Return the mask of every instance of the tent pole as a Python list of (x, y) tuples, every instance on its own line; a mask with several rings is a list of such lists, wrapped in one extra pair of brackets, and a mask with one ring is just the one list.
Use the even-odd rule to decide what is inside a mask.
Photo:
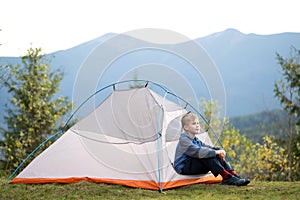
[(158, 140), (157, 144), (158, 162), (158, 176), (159, 192), (162, 192), (163, 188), (162, 189), (161, 174), (161, 159), (162, 141), (162, 132), (161, 119), (162, 121), (164, 116), (163, 113), (163, 108), (164, 102), (168, 93), (167, 91), (166, 91), (163, 98), (161, 103), (160, 106), (160, 111), (158, 121)]
[(31, 158), (32, 155), (37, 151), (47, 142), (53, 138), (57, 135), (63, 132), (63, 130), (61, 129), (54, 134), (50, 136), (37, 147), (23, 160), (21, 164), (19, 164), (19, 165), (13, 172), (6, 181), (6, 184), (10, 183), (9, 182), (14, 176), (18, 171), (25, 163), (29, 158)]

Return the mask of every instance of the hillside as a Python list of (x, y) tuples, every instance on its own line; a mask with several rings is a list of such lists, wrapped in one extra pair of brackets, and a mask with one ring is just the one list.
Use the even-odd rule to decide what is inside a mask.
[(256, 114), (247, 115), (239, 117), (234, 117), (230, 119), (231, 122), (235, 128), (239, 129), (241, 134), (246, 135), (247, 138), (251, 140), (255, 143), (257, 142), (261, 142), (263, 137), (266, 135), (271, 135), (277, 137), (275, 138), (280, 138), (284, 137), (285, 124), (287, 124), (287, 115), (284, 111), (275, 109), (277, 110), (264, 111)]
[(289, 55), (290, 46), (293, 45), (299, 49), (300, 45), (300, 33), (287, 33), (268, 35), (244, 34), (236, 30), (229, 29), (223, 32), (217, 33), (198, 40), (205, 48), (216, 64), (221, 74), (224, 81), (228, 101), (227, 108), (229, 117), (240, 116), (255, 113), (265, 110), (270, 110), (278, 107), (278, 103), (273, 97), (274, 82), (279, 79), (280, 75), (275, 53), (277, 52), (285, 57)]

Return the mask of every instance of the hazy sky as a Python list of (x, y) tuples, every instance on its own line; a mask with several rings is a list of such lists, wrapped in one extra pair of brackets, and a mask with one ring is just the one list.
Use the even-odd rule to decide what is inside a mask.
[(25, 54), (26, 50), (30, 47), (41, 47), (44, 53), (50, 53), (59, 50), (67, 49), (110, 32), (121, 33), (136, 29), (147, 28), (159, 28), (166, 29), (180, 33), (192, 39), (208, 35), (215, 32), (219, 32), (229, 28), (234, 28), (239, 30), (244, 33), (271, 34), (285, 32), (300, 32), (299, 19), (299, 0), (183, 0), (179, 1), (175, 0), (69, 0), (0, 0), (0, 30), (0, 56), (20, 56)]

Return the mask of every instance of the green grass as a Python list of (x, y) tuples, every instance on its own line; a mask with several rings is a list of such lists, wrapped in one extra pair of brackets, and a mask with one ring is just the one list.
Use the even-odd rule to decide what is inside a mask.
[(32, 200), (39, 199), (39, 200), (46, 199), (106, 199), (164, 199), (168, 200), (183, 199), (202, 199), (206, 200), (217, 199), (227, 200), (242, 199), (270, 199), (274, 200), (281, 199), (300, 199), (300, 182), (251, 182), (250, 185), (244, 187), (228, 186), (217, 184), (199, 184), (181, 187), (174, 189), (166, 190), (161, 193), (156, 191), (132, 188), (117, 185), (113, 185), (93, 183), (83, 181), (75, 184), (38, 184), (34, 185), (18, 184), (5, 184), (5, 181), (8, 176), (8, 174), (2, 172), (0, 175), (0, 200), (13, 199), (28, 199)]

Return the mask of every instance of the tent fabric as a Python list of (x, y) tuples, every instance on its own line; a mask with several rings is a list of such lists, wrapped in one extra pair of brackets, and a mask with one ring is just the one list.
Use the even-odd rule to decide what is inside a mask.
[[(159, 190), (172, 188), (185, 185), (199, 183), (216, 183), (221, 181), (221, 176), (215, 178), (211, 173), (194, 176), (184, 176), (176, 173), (173, 167), (174, 156), (176, 147), (181, 129), (178, 125), (181, 116), (187, 112), (184, 108), (152, 91), (148, 88), (139, 88), (136, 89), (113, 91), (111, 95), (105, 100), (92, 112), (72, 127), (55, 142), (38, 156), (17, 176), (9, 183), (49, 183), (53, 182), (66, 183), (72, 183), (84, 180), (86, 181), (116, 184), (120, 184), (133, 187)], [(211, 142), (207, 133), (202, 133), (198, 137), (202, 138), (207, 143)]]

